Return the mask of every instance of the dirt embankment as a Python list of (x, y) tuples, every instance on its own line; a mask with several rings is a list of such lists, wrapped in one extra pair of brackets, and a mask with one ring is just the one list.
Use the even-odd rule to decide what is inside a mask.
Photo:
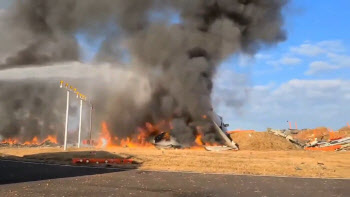
[[(342, 128), (338, 130), (339, 135), (341, 135), (343, 137), (350, 137), (350, 127), (346, 126), (344, 127), (342, 127)], [(336, 131), (335, 133), (337, 133)]]
[(272, 150), (273, 151), (294, 150), (301, 150), (300, 148), (281, 137), (276, 136), (270, 133), (264, 132), (253, 132), (249, 133), (243, 132), (242, 133), (238, 132), (236, 133), (231, 134), (231, 138), (239, 145), (240, 150), (268, 151)]

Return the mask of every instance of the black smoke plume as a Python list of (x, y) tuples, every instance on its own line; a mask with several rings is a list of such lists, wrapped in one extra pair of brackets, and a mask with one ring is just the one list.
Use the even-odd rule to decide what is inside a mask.
[[(211, 95), (213, 84), (213, 78), (219, 64), (229, 56), (236, 53), (246, 53), (253, 54), (263, 46), (277, 44), (285, 39), (285, 33), (282, 28), (283, 24), (282, 9), (287, 0), (128, 0), (28, 0), (18, 1), (7, 12), (7, 19), (8, 31), (15, 30), (21, 32), (19, 40), (24, 40), (14, 53), (7, 55), (0, 69), (19, 68), (54, 63), (80, 60), (79, 45), (75, 35), (82, 33), (92, 40), (103, 37), (104, 41), (95, 59), (96, 63), (108, 62), (117, 65), (124, 60), (125, 56), (130, 56), (130, 61), (126, 66), (131, 72), (135, 72), (148, 79), (149, 93), (149, 99), (141, 104), (130, 98), (136, 95), (132, 87), (135, 82), (121, 79), (118, 83), (109, 85), (117, 87), (128, 82), (129, 89), (121, 88), (109, 97), (108, 107), (103, 107), (106, 103), (96, 99), (95, 103), (101, 106), (100, 110), (96, 108), (96, 114), (108, 114), (108, 124), (113, 132), (121, 136), (129, 135), (146, 122), (156, 123), (162, 120), (171, 120), (174, 126), (172, 133), (182, 144), (189, 144), (193, 141), (197, 126), (202, 125), (206, 133), (210, 127), (203, 125), (203, 116), (212, 110)], [(40, 98), (40, 104), (35, 109), (44, 107), (46, 98)], [(34, 107), (24, 105), (19, 102), (14, 108)], [(9, 121), (8, 126), (18, 125), (18, 123)], [(17, 98), (9, 96), (5, 99), (15, 100)], [(42, 120), (46, 124), (53, 120)], [(8, 132), (8, 128), (1, 132)]]

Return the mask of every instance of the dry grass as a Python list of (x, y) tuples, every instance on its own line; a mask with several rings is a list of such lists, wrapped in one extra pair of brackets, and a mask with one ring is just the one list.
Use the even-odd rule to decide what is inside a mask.
[[(350, 178), (350, 152), (319, 152), (297, 151), (245, 151), (209, 152), (200, 149), (196, 150), (160, 150), (153, 148), (114, 148), (107, 150), (111, 153), (124, 156), (132, 156), (135, 160), (143, 162), (139, 169), (144, 170), (186, 171), (208, 173), (222, 173), (243, 174), (287, 176), (310, 177), (348, 178)], [(42, 159), (54, 159), (59, 160), (58, 156), (53, 157), (48, 154), (45, 156), (35, 154), (44, 153), (57, 153), (62, 152), (62, 149), (54, 148), (28, 148), (24, 149), (12, 148), (1, 148), (0, 154), (12, 155), (21, 157), (25, 155), (32, 155), (31, 158)], [(63, 160), (67, 162), (69, 158), (77, 155), (82, 157), (90, 155), (82, 155), (77, 149), (71, 149), (68, 153), (60, 153)], [(91, 149), (80, 149), (79, 151), (91, 151)], [(107, 155), (100, 155), (97, 157), (103, 157)]]

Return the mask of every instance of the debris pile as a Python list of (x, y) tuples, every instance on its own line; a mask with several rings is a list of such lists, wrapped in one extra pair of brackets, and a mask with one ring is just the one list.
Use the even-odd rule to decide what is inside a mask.
[[(200, 132), (197, 136), (195, 140), (195, 144), (194, 148), (201, 147), (208, 151), (220, 151), (235, 150), (239, 150), (238, 144), (235, 143), (226, 131), (226, 127), (225, 127), (223, 122), (221, 121), (220, 127), (215, 121), (212, 121), (214, 128), (214, 130), (219, 138), (220, 138), (222, 142), (222, 146), (217, 143), (211, 144), (213, 143), (204, 143), (202, 140), (202, 135)], [(168, 133), (163, 132), (159, 135), (156, 136), (153, 143), (156, 147), (161, 149), (172, 148), (185, 148), (179, 143)]]
[(318, 141), (316, 137), (315, 140), (311, 142), (306, 144), (305, 149), (308, 150), (317, 150), (326, 151), (345, 150), (350, 150), (350, 137), (346, 137), (348, 138), (342, 138), (334, 140), (326, 141)]
[(269, 128), (267, 129), (268, 133), (271, 133), (277, 136), (283, 137), (284, 138), (288, 141), (294, 144), (299, 147), (304, 147), (304, 144), (303, 144), (296, 139), (293, 138), (292, 135), (287, 135), (289, 134), (284, 131), (286, 130), (277, 130)]
[(271, 133), (277, 136), (282, 137), (301, 148), (303, 148), (306, 150), (332, 151), (341, 150), (350, 150), (350, 127), (344, 127), (338, 131), (335, 132), (325, 127), (319, 127), (314, 129), (294, 130), (288, 129), (290, 130), (279, 130), (268, 128), (268, 133)]
[(347, 126), (342, 128), (337, 131), (333, 131), (333, 130), (326, 127), (318, 127), (314, 129), (308, 129), (296, 130), (296, 132), (292, 133), (288, 130), (282, 130), (283, 132), (288, 133), (293, 136), (293, 138), (303, 142), (306, 143), (312, 141), (316, 138), (322, 141), (323, 140), (332, 140), (341, 138), (350, 137), (350, 128)]

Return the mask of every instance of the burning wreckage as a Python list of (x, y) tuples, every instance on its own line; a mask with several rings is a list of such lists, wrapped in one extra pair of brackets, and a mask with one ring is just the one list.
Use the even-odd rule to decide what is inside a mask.
[[(193, 143), (189, 144), (181, 144), (178, 140), (172, 133), (174, 127), (170, 121), (162, 121), (157, 124), (146, 123), (143, 128), (137, 128), (138, 132), (131, 136), (124, 138), (119, 138), (118, 136), (114, 136), (110, 131), (106, 122), (102, 122), (102, 128), (100, 136), (95, 145), (99, 148), (126, 147), (155, 147), (161, 149), (174, 149), (191, 148), (195, 147), (197, 148), (202, 147), (209, 151), (239, 150), (239, 146), (233, 141), (227, 131), (228, 124), (225, 124), (222, 117), (218, 115), (212, 110), (207, 117), (207, 115), (203, 115), (203, 121), (210, 125), (210, 131), (205, 132), (197, 125), (195, 131), (196, 131)], [(206, 135), (210, 135), (211, 142), (205, 142)]]
[[(158, 125), (145, 124), (147, 129), (139, 129), (139, 134), (135, 137), (129, 137), (119, 140), (118, 137), (113, 137), (108, 129), (107, 125), (104, 121), (102, 124), (102, 131), (99, 139), (96, 144), (92, 144), (98, 148), (119, 147), (147, 147), (154, 146), (160, 149), (169, 149), (171, 148), (180, 149), (189, 147), (178, 142), (176, 138), (171, 135), (171, 128), (166, 132), (160, 131), (162, 126), (164, 129), (165, 122), (163, 122)], [(202, 137), (203, 133), (198, 133), (193, 146), (198, 147), (203, 147), (209, 151), (239, 150), (238, 144), (235, 143), (227, 132), (227, 127), (230, 125), (223, 123), (223, 118), (212, 111), (209, 118), (203, 117), (212, 123), (212, 134), (216, 135), (219, 142), (211, 143), (207, 143), (203, 142)], [(24, 147), (59, 147), (59, 142), (55, 136), (49, 136), (42, 140), (35, 137), (31, 140), (23, 142), (20, 140), (15, 138), (11, 138), (0, 140), (0, 147), (15, 147), (19, 148)]]
[[(229, 125), (224, 123), (222, 117), (217, 114), (213, 111), (210, 113), (210, 122), (211, 120), (213, 126), (213, 130), (223, 143), (223, 145), (221, 146), (217, 144), (214, 145), (206, 143), (206, 144), (202, 142), (202, 139), (201, 134), (198, 134), (195, 141), (197, 145), (203, 145), (206, 150), (211, 151), (233, 150), (238, 150), (239, 148), (237, 144), (235, 143), (227, 132), (227, 128)], [(162, 133), (154, 137), (153, 143), (156, 147), (161, 148), (184, 148), (182, 147), (184, 146), (177, 142), (176, 138), (172, 137), (169, 133), (166, 132), (162, 132)]]

